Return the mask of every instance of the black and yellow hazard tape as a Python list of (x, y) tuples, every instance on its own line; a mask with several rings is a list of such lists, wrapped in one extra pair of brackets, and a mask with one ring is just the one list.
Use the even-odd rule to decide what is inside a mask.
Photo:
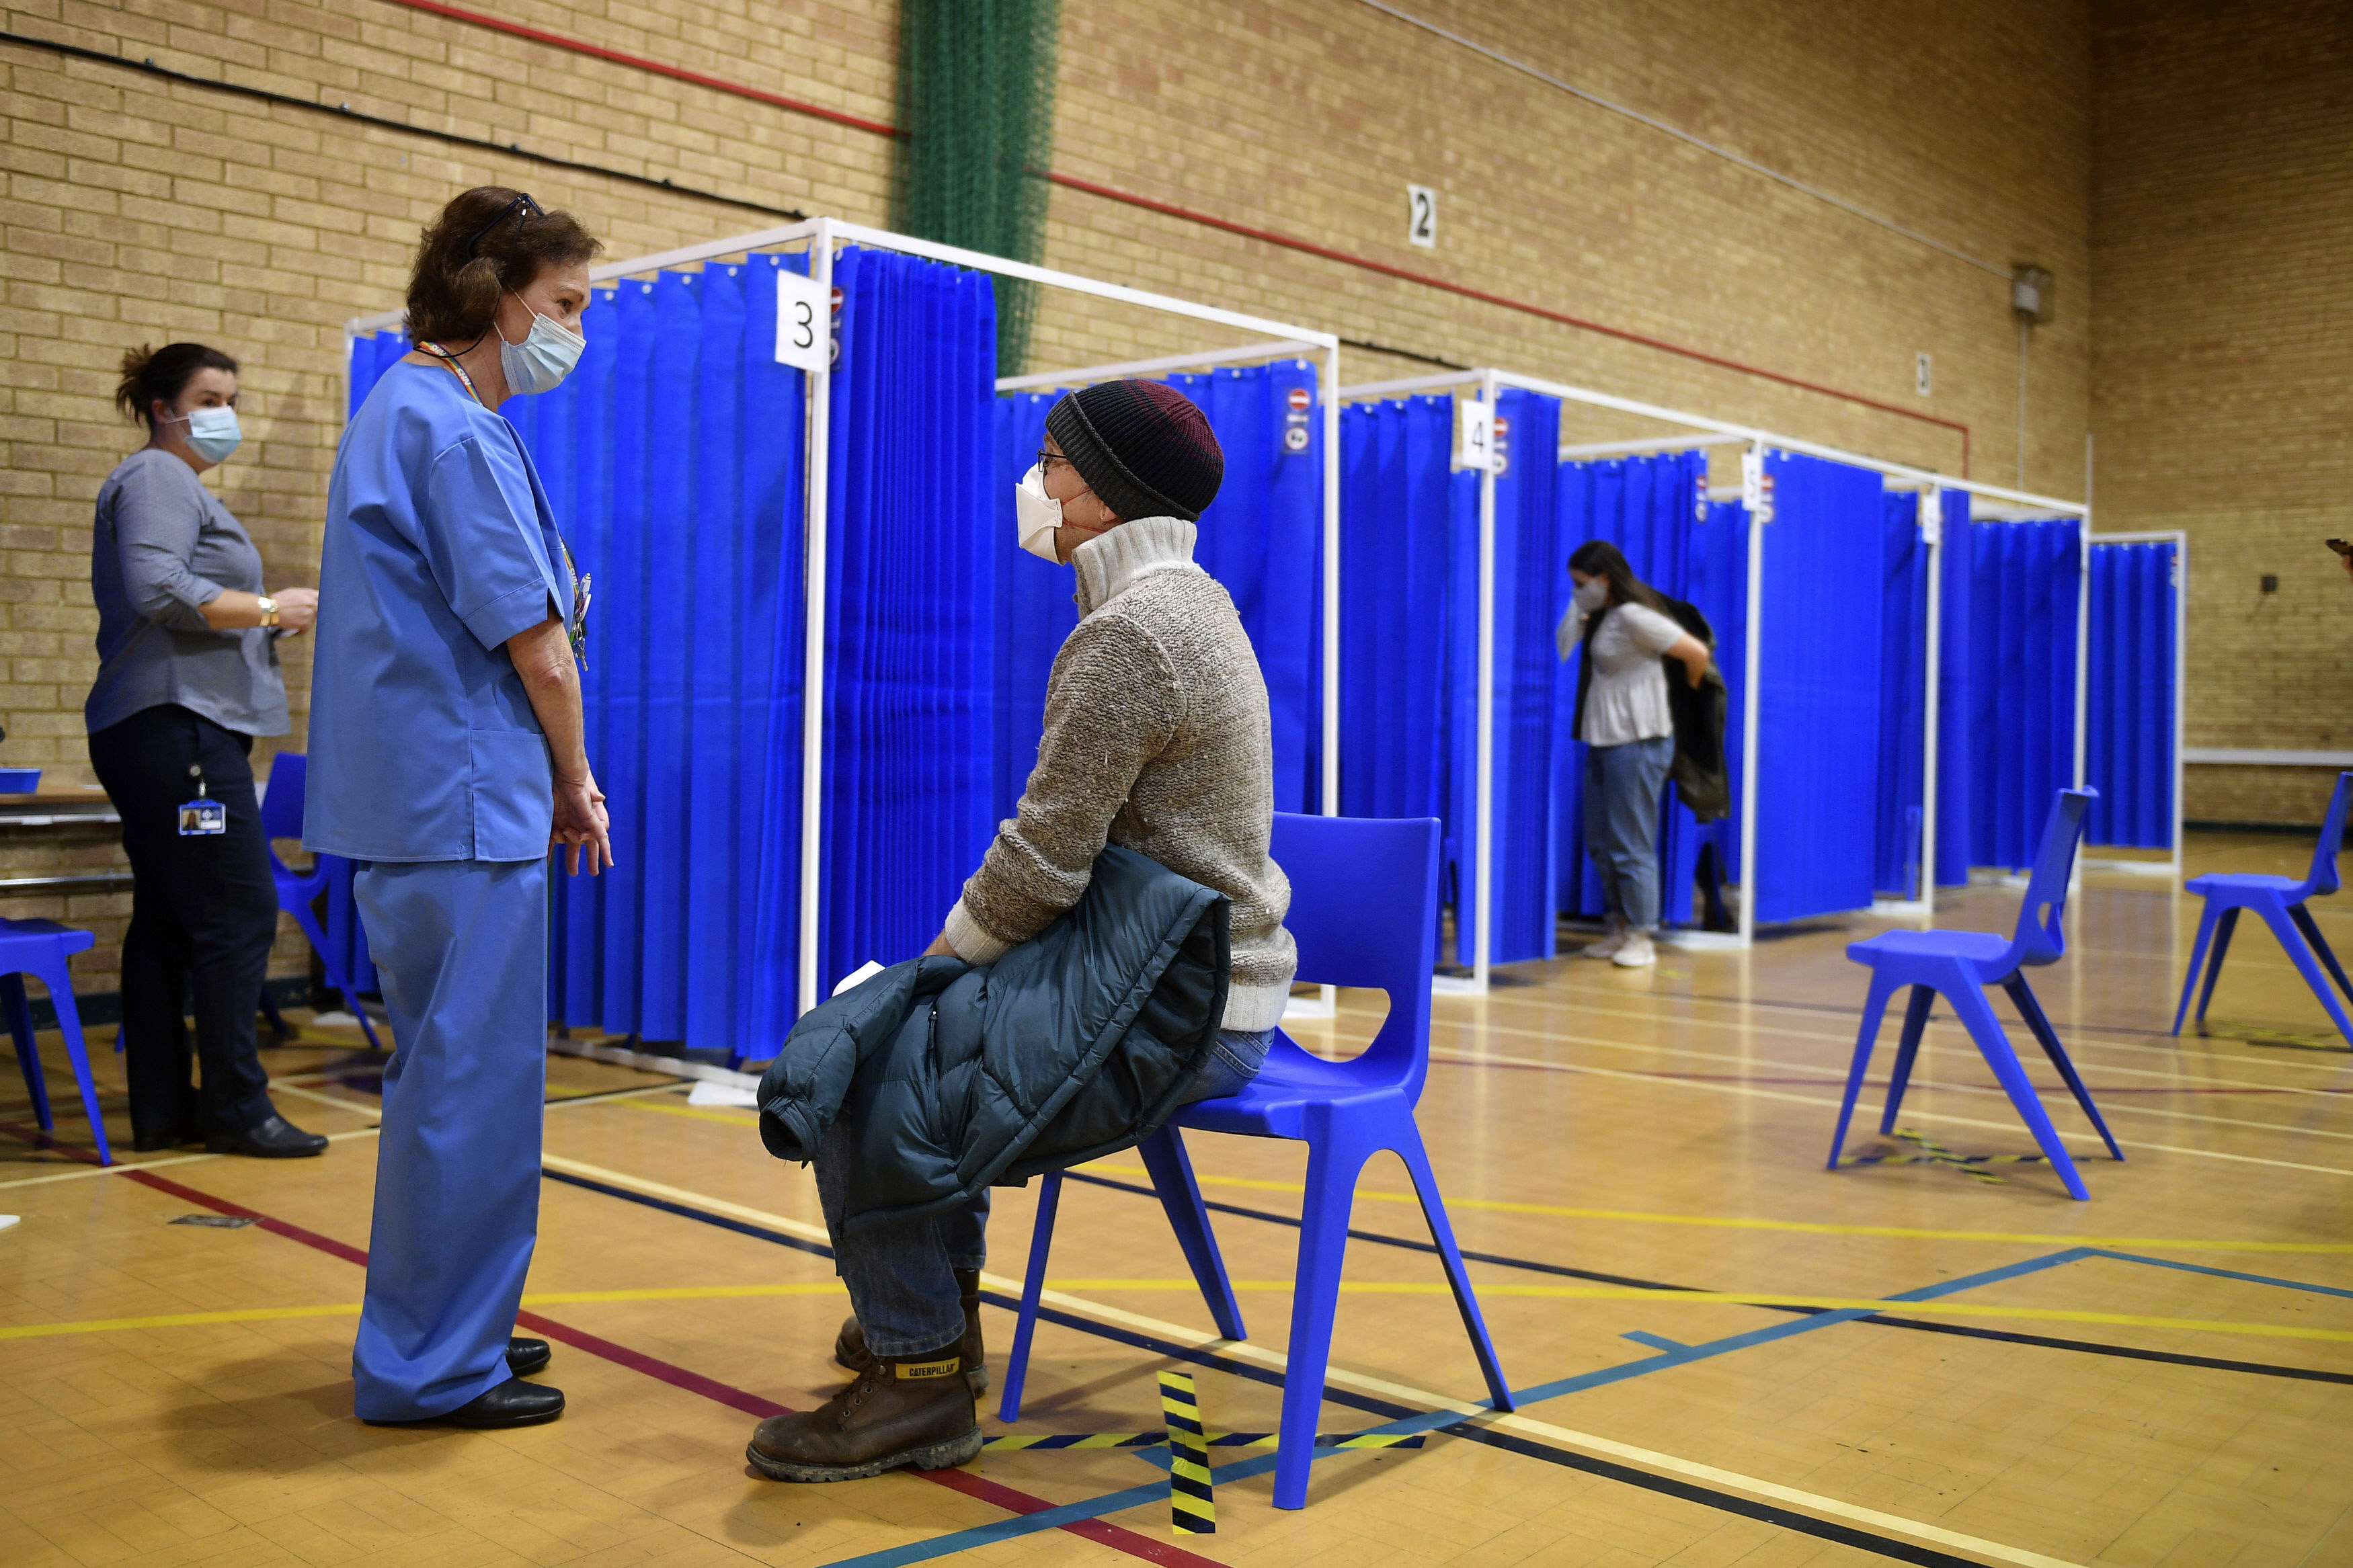
[(2043, 1163), (2042, 1154), (1964, 1155), (1940, 1146), (1917, 1131), (1899, 1128), (1894, 1137), (1915, 1146), (1915, 1152), (1897, 1150), (1859, 1154), (1841, 1162), (1847, 1165), (1929, 1163), (1951, 1167), (1981, 1183), (2002, 1184), (2005, 1179), (1986, 1167), (1996, 1165)]
[[(1166, 1444), (1169, 1435), (1163, 1430), (1129, 1433), (1092, 1434), (1003, 1434), (985, 1439), (985, 1448), (999, 1452), (1062, 1449), (1148, 1448)], [(1422, 1434), (1341, 1433), (1318, 1435), (1313, 1441), (1317, 1448), (1421, 1448), (1426, 1440)], [(1205, 1435), (1208, 1447), (1275, 1448), (1278, 1445), (1279, 1434), (1271, 1432), (1212, 1432)]]
[(1200, 1421), (1193, 1379), (1189, 1373), (1164, 1370), (1159, 1374), (1159, 1385), (1171, 1456), (1171, 1499), (1173, 1532), (1178, 1535), (1215, 1533), (1214, 1500), (1205, 1428)]

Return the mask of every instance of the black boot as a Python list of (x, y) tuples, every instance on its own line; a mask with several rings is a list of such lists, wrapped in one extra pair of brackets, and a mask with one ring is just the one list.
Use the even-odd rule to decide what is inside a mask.
[(206, 1152), (214, 1153), (237, 1153), (263, 1158), (284, 1158), (311, 1156), (323, 1152), (329, 1145), (326, 1137), (302, 1131), (274, 1112), (261, 1121), (237, 1134), (214, 1134), (206, 1137)]
[[(979, 1269), (958, 1269), (954, 1271), (965, 1316), (965, 1333), (958, 1348), (965, 1368), (965, 1376), (976, 1400), (987, 1394), (990, 1384), (978, 1308)], [(853, 1315), (845, 1320), (838, 1334), (835, 1357), (838, 1363), (853, 1372), (862, 1372), (873, 1361), (858, 1319)]]

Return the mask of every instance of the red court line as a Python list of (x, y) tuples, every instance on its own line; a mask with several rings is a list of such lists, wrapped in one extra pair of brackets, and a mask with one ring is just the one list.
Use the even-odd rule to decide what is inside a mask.
[[(531, 1311), (518, 1312), (518, 1324), (636, 1372), (761, 1418), (788, 1413), (789, 1407)], [(368, 1257), (364, 1250), (258, 1211), (133, 1167), (123, 1172), (129, 1180), (227, 1215), (255, 1218), (259, 1227), (364, 1268)], [(1100, 1520), (1080, 1520), (1058, 1528), (1145, 1561), (1177, 1568), (1225, 1568), (1224, 1564)], [(961, 1469), (907, 1473), (1018, 1515), (1029, 1515), (1061, 1506)]]

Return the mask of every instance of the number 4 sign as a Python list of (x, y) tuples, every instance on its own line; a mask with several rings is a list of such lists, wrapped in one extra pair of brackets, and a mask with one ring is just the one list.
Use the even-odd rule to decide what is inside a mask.
[(775, 362), (811, 373), (826, 371), (831, 355), (828, 289), (804, 276), (780, 268), (776, 270), (777, 303)]

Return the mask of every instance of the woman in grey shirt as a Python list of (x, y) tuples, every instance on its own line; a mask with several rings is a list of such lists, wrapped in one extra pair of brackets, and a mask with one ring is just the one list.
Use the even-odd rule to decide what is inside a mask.
[[(97, 500), (91, 563), (101, 666), (85, 707), (92, 763), (119, 815), (134, 879), (133, 912), (121, 953), (124, 1042), (135, 1149), (146, 1152), (201, 1140), (208, 1151), (279, 1157), (321, 1153), (327, 1141), (290, 1126), (274, 1111), (257, 1050), (256, 1016), (277, 926), (278, 905), (248, 761), (254, 736), (285, 734), (290, 726), (274, 639), (307, 630), (315, 616), (316, 591), (290, 587), (265, 596), (262, 561), (247, 531), (199, 479), (237, 446), (236, 362), (206, 345), (182, 342), (125, 354), (117, 402), (151, 437), (107, 478)], [(194, 1086), (182, 1002), (192, 987), (202, 1094)], [(181, 805), (202, 797), (225, 808), (217, 826), (182, 814)]]

